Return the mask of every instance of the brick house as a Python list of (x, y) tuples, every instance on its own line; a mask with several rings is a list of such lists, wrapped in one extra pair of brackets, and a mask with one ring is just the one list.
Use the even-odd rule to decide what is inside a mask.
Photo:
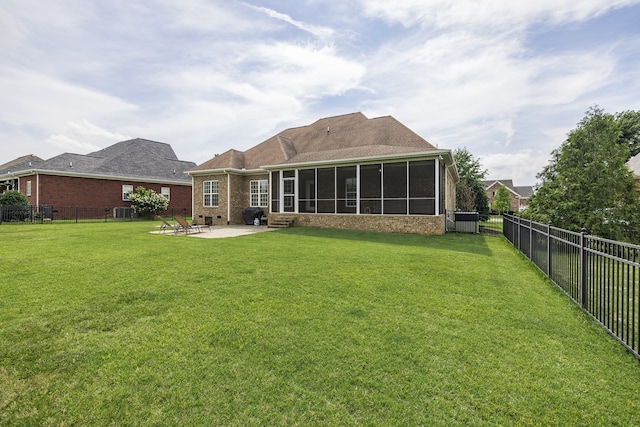
[(140, 186), (153, 190), (169, 199), (168, 211), (178, 211), (187, 215), (191, 215), (191, 178), (184, 172), (194, 167), (196, 163), (179, 160), (169, 144), (137, 138), (117, 143), (101, 150), (85, 155), (65, 153), (46, 160), (33, 156), (25, 156), (0, 166), (0, 191), (12, 189), (17, 190), (26, 196), (32, 206), (75, 207), (98, 209), (128, 208), (132, 204), (124, 195)]
[(490, 206), (493, 202), (497, 191), (501, 186), (505, 186), (509, 193), (510, 205), (510, 210), (513, 212), (520, 212), (528, 206), (529, 199), (533, 194), (534, 191), (532, 186), (514, 186), (513, 181), (511, 180), (487, 180), (489, 181), (483, 181)]
[(229, 150), (187, 171), (193, 178), (193, 215), (199, 222), (211, 217), (214, 224), (244, 224), (243, 211), (250, 207), (260, 207), (267, 216), (270, 225), (283, 220), (292, 221), (294, 225), (429, 234), (443, 234), (445, 230), (445, 212), (455, 210), (455, 185), (458, 179), (457, 170), (450, 150), (438, 149), (390, 116), (369, 119), (360, 112), (321, 119), (309, 125), (287, 129), (244, 152)]

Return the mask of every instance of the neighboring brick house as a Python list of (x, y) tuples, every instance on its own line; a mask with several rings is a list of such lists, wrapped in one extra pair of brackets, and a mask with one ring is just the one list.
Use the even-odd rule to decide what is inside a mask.
[(188, 171), (193, 178), (194, 217), (200, 221), (209, 217), (216, 224), (244, 224), (243, 211), (249, 207), (260, 207), (268, 216), (269, 225), (284, 218), (294, 221), (295, 225), (430, 234), (443, 234), (445, 230), (445, 212), (455, 210), (455, 185), (458, 179), (457, 170), (450, 150), (438, 149), (390, 116), (369, 119), (360, 112), (321, 119), (310, 125), (287, 129), (246, 151), (229, 150)]
[(637, 186), (640, 188), (640, 154), (637, 155), (632, 157), (627, 161), (627, 165), (634, 175), (634, 177), (636, 181)]
[(169, 199), (168, 211), (179, 211), (187, 215), (191, 215), (191, 178), (184, 172), (194, 167), (196, 163), (179, 160), (169, 144), (137, 138), (117, 143), (101, 150), (85, 155), (65, 153), (46, 160), (33, 156), (26, 156), (0, 166), (0, 191), (11, 189), (24, 193), (32, 206), (75, 207), (94, 209), (111, 209), (121, 207), (130, 207), (131, 203), (125, 196), (127, 192), (135, 190), (139, 186), (154, 190)]
[(520, 212), (528, 206), (529, 199), (533, 194), (534, 191), (532, 186), (514, 186), (512, 180), (488, 180), (483, 182), (490, 205), (493, 203), (497, 191), (501, 186), (505, 186), (509, 193), (510, 203), (510, 210), (514, 212)]

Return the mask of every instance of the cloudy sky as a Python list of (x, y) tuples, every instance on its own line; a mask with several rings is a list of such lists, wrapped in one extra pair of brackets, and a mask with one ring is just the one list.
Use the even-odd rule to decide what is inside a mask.
[(305, 125), (324, 117), (360, 111), (370, 118), (390, 114), (439, 148), (467, 148), (488, 170), (488, 179), (513, 179), (516, 185), (534, 185), (535, 177), (589, 107), (596, 105), (611, 113), (640, 109), (640, 0), (548, 0), (526, 1), (500, 0), (354, 0), (244, 1), (222, 0), (55, 0), (3, 0), (0, 4), (0, 164), (30, 153), (46, 159), (64, 152), (85, 154), (136, 136), (171, 144), (180, 159), (200, 163), (230, 148), (244, 150), (289, 127)]

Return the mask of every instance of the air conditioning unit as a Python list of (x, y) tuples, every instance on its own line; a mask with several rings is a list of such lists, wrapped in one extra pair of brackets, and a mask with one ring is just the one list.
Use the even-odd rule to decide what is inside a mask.
[(116, 207), (114, 208), (113, 209), (113, 218), (120, 219), (128, 218), (132, 218), (134, 215), (134, 209), (131, 207)]

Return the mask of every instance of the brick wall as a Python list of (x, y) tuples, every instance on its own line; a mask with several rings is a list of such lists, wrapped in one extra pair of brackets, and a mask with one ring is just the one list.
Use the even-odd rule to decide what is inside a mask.
[[(246, 175), (219, 173), (203, 176), (194, 176), (194, 217), (198, 223), (204, 223), (205, 217), (212, 217), (214, 224), (227, 224), (240, 225), (245, 223), (242, 214), (244, 210), (250, 206), (250, 180), (268, 179), (267, 173), (261, 174)], [(218, 180), (219, 202), (217, 207), (203, 207), (203, 181), (209, 181), (212, 180)], [(266, 206), (261, 208), (268, 214), (268, 207)], [(228, 192), (229, 182), (231, 186)]]
[[(125, 207), (131, 206), (131, 202), (122, 200), (122, 185), (132, 185), (134, 189), (140, 186), (161, 193), (161, 187), (170, 187), (169, 211), (186, 209), (186, 215), (191, 215), (191, 185), (185, 185), (150, 183), (135, 181), (124, 181), (38, 174), (40, 175), (25, 176), (20, 178), (20, 192), (26, 195), (27, 182), (31, 181), (32, 195), (27, 197), (30, 204), (50, 205), (64, 207), (69, 206), (87, 208), (102, 208)], [(39, 190), (39, 201), (37, 196)]]
[[(528, 199), (522, 199), (517, 196), (511, 191), (508, 188), (507, 190), (509, 194), (510, 206), (510, 210), (513, 212), (518, 212), (521, 206), (524, 207), (528, 204)], [(489, 187), (486, 191), (490, 206), (493, 204), (495, 198), (495, 194), (502, 185), (498, 183), (494, 183), (491, 187)]]
[(408, 233), (428, 235), (440, 235), (445, 233), (445, 216), (416, 216), (400, 215), (396, 216), (388, 215), (353, 215), (331, 214), (269, 214), (269, 222), (281, 217), (288, 218), (294, 218), (294, 226), (306, 226), (313, 227), (347, 229), (367, 231), (402, 233)]

